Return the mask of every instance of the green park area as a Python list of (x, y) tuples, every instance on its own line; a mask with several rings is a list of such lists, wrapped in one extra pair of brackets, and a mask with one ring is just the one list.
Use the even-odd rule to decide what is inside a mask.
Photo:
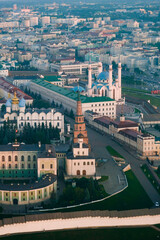
[(155, 106), (158, 107), (160, 107), (160, 96), (156, 95), (152, 95), (148, 93), (148, 92), (144, 90), (140, 90), (132, 88), (122, 88), (122, 91), (123, 95), (128, 96), (126, 95), (139, 99), (146, 100), (146, 101), (150, 100), (150, 103)]
[(91, 210), (124, 210), (135, 209), (150, 208), (153, 204), (134, 174), (130, 169), (126, 174), (127, 179), (128, 183), (128, 187), (123, 191), (120, 193), (102, 201), (85, 205), (78, 207), (62, 210), (66, 212), (70, 211), (70, 212), (74, 211)]
[(150, 170), (146, 164), (144, 164), (144, 166), (143, 164), (141, 168), (144, 173), (148, 179), (157, 191), (160, 193), (160, 187), (157, 181)]
[(123, 156), (118, 153), (115, 149), (108, 145), (106, 148), (108, 152), (109, 152), (111, 156), (116, 157), (123, 158)]
[(160, 232), (156, 230), (151, 227), (142, 227), (140, 228), (113, 228), (97, 229), (93, 229), (73, 230), (59, 231), (51, 232), (47, 232), (31, 234), (22, 235), (18, 235), (2, 238), (5, 240), (29, 240), (27, 239), (33, 240), (37, 239), (40, 240), (44, 240), (42, 239), (49, 240), (53, 239), (60, 240), (66, 239), (73, 240), (104, 240), (108, 239), (115, 240), (129, 240), (127, 239), (134, 240), (150, 240), (159, 239), (160, 237)]

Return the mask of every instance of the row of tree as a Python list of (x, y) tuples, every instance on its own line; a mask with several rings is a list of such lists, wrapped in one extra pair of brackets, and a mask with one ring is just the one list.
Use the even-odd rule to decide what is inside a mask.
[(44, 125), (35, 127), (27, 126), (25, 125), (22, 131), (19, 131), (17, 134), (16, 131), (16, 126), (8, 122), (3, 124), (5, 125), (1, 127), (0, 130), (0, 136), (1, 136), (0, 140), (0, 144), (7, 144), (10, 142), (14, 142), (16, 138), (19, 142), (23, 142), (27, 144), (37, 144), (40, 140), (42, 144), (50, 144), (51, 142), (51, 140), (55, 139), (59, 140), (60, 138), (60, 133), (59, 135), (60, 130), (56, 127), (57, 128), (51, 127), (53, 126), (48, 127)]

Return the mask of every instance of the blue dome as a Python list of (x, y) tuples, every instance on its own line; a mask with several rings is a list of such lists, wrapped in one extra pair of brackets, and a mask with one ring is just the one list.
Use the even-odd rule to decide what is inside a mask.
[(109, 77), (109, 73), (106, 71), (104, 71), (100, 73), (97, 78), (99, 80), (107, 80)]
[(5, 106), (7, 107), (11, 107), (12, 103), (11, 104), (12, 100), (10, 99), (9, 98), (6, 102)]
[(25, 107), (25, 104), (26, 102), (24, 98), (22, 98), (19, 102), (19, 107)]
[(84, 88), (80, 86), (77, 86), (72, 89), (74, 92), (79, 92), (77, 91), (81, 92), (86, 90)]

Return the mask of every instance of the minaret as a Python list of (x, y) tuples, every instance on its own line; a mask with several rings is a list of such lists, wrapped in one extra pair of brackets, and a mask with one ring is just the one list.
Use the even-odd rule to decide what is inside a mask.
[(113, 98), (113, 92), (112, 89), (113, 91), (112, 86), (112, 64), (110, 64), (109, 67), (109, 97), (112, 98)]
[(121, 68), (121, 64), (119, 61), (118, 66), (118, 81), (119, 95), (119, 99), (121, 99), (121, 72), (122, 66)]
[(75, 117), (74, 132), (74, 136), (73, 141), (74, 143), (78, 143), (79, 142), (78, 139), (81, 138), (83, 139), (83, 143), (88, 144), (88, 139), (86, 127), (84, 120), (84, 116), (82, 114), (82, 106), (80, 98), (80, 95), (78, 91), (77, 109), (76, 115)]
[(88, 96), (91, 97), (92, 95), (92, 69), (90, 64), (88, 67)]
[(99, 62), (98, 67), (98, 74), (99, 74), (103, 71), (102, 64), (103, 63)]

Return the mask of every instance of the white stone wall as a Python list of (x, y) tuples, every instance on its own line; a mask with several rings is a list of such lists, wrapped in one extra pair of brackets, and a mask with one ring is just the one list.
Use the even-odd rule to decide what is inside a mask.
[(73, 229), (93, 228), (112, 227), (119, 227), (148, 226), (158, 224), (160, 223), (160, 215), (144, 215), (146, 216), (127, 217), (123, 218), (113, 217), (85, 217), (75, 218), (65, 219), (59, 218), (61, 219), (56, 219), (37, 221), (33, 221), (24, 223), (20, 223), (9, 225), (7, 225), (0, 227), (0, 236), (10, 235), (11, 234), (15, 234), (39, 232), (58, 230)]

